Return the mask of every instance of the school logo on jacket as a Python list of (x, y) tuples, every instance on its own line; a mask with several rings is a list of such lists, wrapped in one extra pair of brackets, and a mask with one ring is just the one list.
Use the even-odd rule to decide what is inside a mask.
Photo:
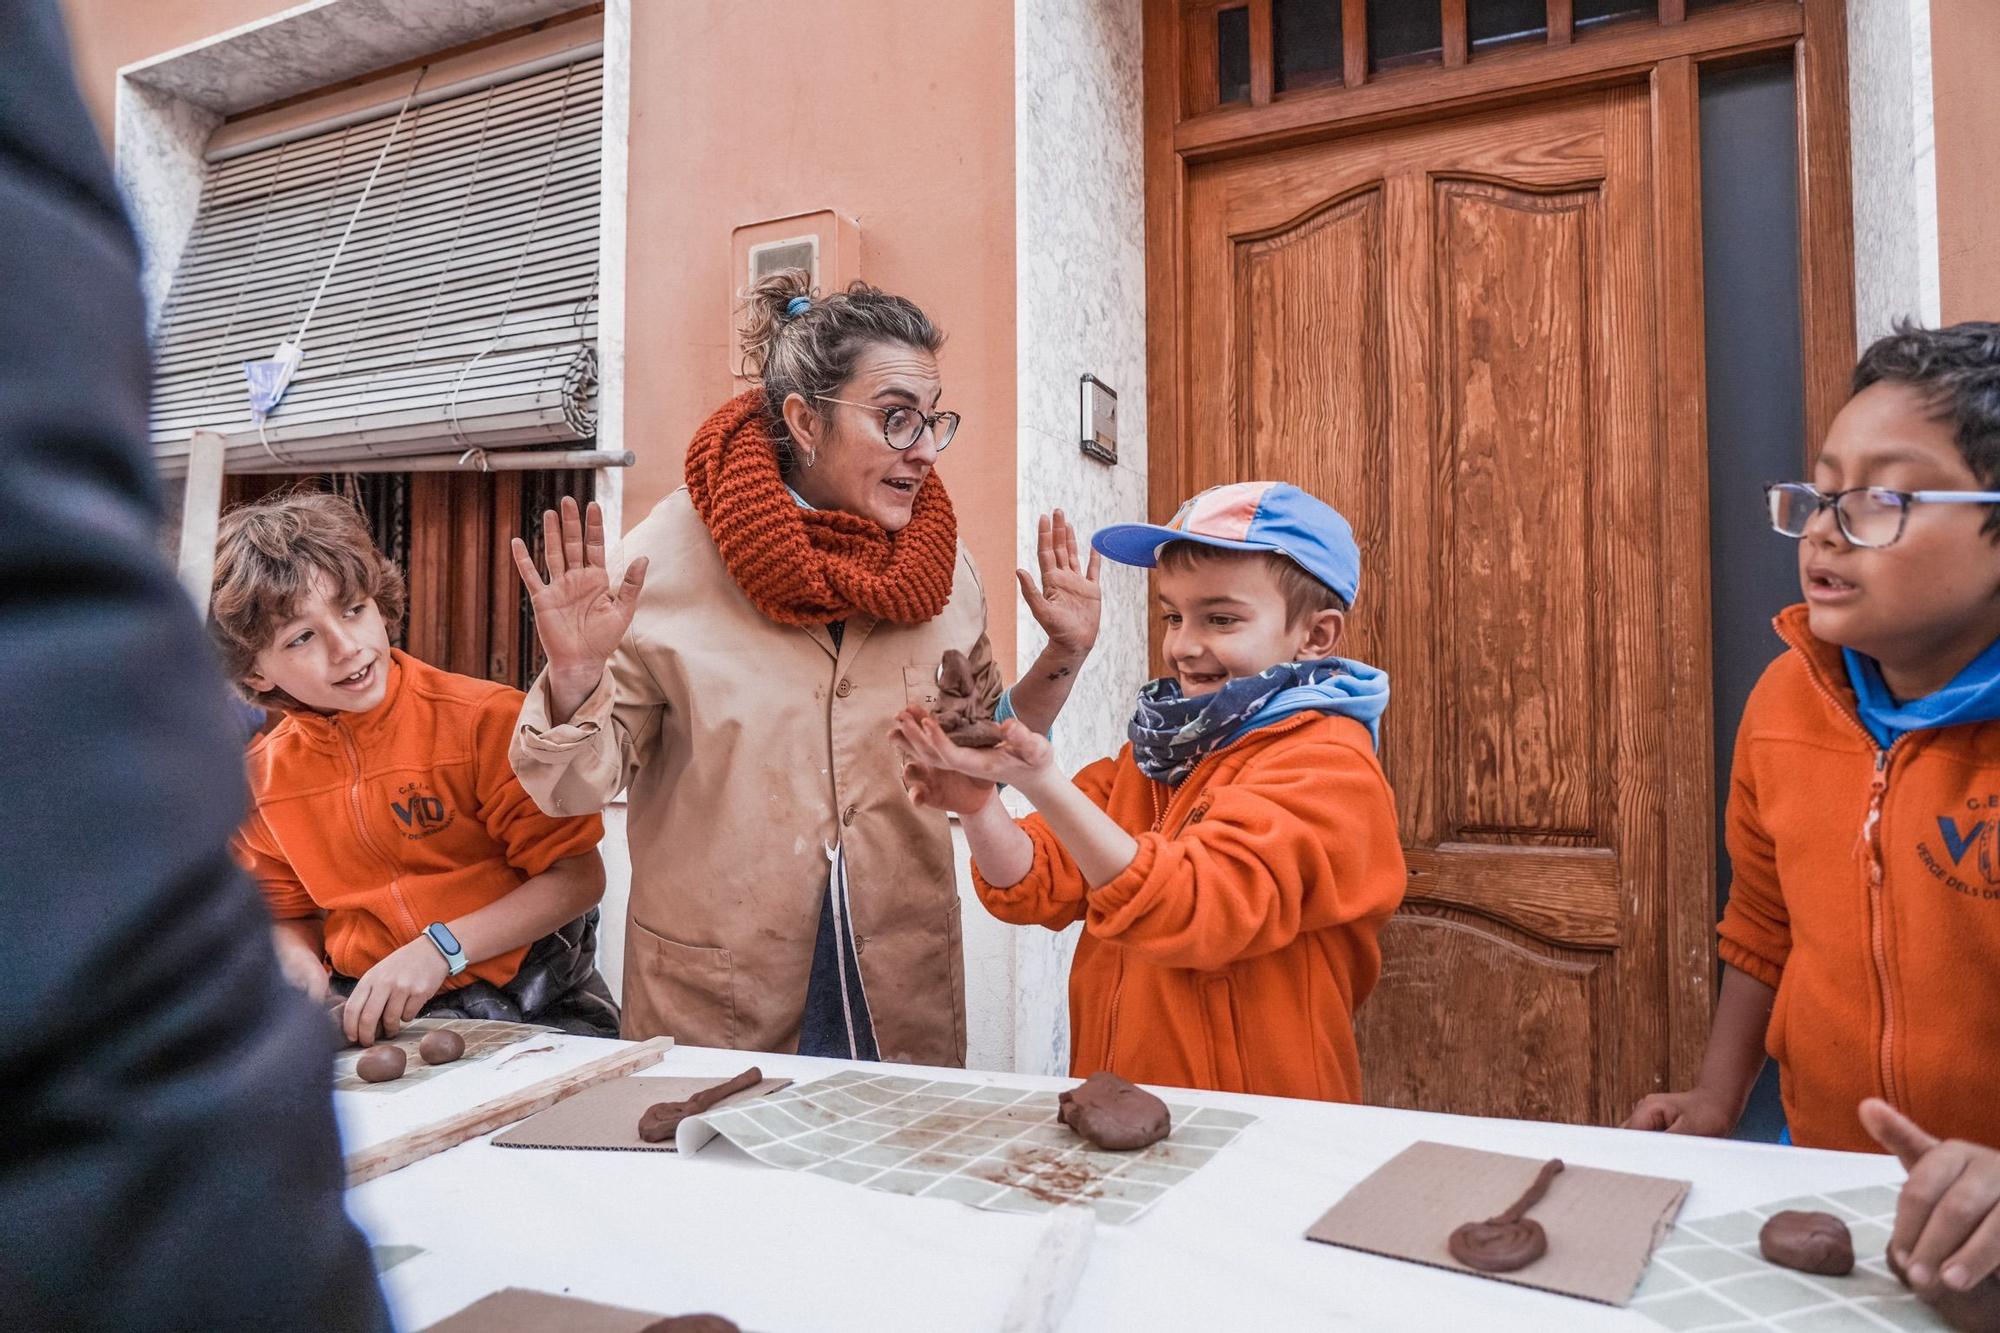
[(2000, 794), (1967, 799), (1963, 812), (1937, 816), (1939, 846), (1934, 846), (1928, 838), (1919, 843), (1918, 856), (1928, 871), (1954, 893), (1986, 900), (2000, 900)]
[(449, 810), (441, 799), (424, 791), (419, 783), (407, 783), (397, 790), (398, 799), (391, 801), (391, 810), (399, 822), (404, 838), (411, 840), (421, 840), (441, 832), (453, 822), (456, 813)]

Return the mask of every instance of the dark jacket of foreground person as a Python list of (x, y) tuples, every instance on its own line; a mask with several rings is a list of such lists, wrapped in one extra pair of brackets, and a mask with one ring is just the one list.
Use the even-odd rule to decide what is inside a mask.
[(0, 1324), (21, 1329), (375, 1329), (389, 1326), (364, 1240), (343, 1214), (326, 1020), (280, 980), (264, 908), (225, 850), (246, 806), (238, 724), (192, 609), (159, 551), (160, 492), (145, 445), (149, 371), (134, 238), (114, 194), (108, 165), (74, 86), (55, 0), (0, 0), (0, 769), (9, 775), (0, 809)]

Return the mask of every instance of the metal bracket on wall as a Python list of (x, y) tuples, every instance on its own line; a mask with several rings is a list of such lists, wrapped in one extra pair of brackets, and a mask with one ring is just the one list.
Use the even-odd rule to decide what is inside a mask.
[(1086, 373), (1080, 377), (1080, 421), (1079, 430), (1080, 448), (1084, 454), (1108, 465), (1117, 464), (1117, 392), (1093, 375)]

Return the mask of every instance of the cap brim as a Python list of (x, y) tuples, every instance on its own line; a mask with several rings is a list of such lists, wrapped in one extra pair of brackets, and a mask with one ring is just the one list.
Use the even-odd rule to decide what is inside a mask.
[(1160, 524), (1114, 524), (1100, 530), (1092, 537), (1091, 546), (1099, 553), (1117, 563), (1146, 568), (1156, 567), (1158, 550), (1168, 543), (1185, 541), (1224, 549), (1243, 551), (1276, 551), (1280, 549), (1268, 543), (1244, 542), (1183, 532)]

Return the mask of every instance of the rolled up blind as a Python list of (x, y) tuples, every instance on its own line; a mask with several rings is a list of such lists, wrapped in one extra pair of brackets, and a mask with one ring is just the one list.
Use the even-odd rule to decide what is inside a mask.
[[(401, 111), (274, 145), (210, 164), (194, 228), (168, 294), (156, 337), (152, 440), (163, 474), (184, 472), (190, 435), (200, 429), (224, 436), (227, 465), (311, 464), (590, 440), (595, 435), (599, 180), (602, 56), (591, 57)], [(325, 282), (302, 339), (304, 357), (287, 393), (259, 430), (250, 411), (242, 363), (271, 356), (281, 341), (294, 337)]]

